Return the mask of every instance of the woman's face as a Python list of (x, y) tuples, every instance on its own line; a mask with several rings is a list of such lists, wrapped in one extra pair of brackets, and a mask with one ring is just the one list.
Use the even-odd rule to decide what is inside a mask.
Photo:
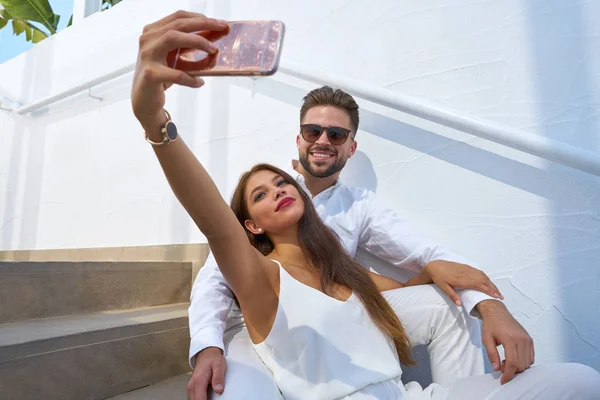
[(300, 220), (304, 212), (304, 204), (303, 200), (295, 186), (289, 183), (281, 176), (270, 170), (262, 170), (253, 174), (248, 180), (246, 188), (245, 199), (250, 217), (245, 223), (246, 228), (251, 232), (255, 234), (262, 234), (266, 233), (275, 234), (282, 232), (297, 224)]

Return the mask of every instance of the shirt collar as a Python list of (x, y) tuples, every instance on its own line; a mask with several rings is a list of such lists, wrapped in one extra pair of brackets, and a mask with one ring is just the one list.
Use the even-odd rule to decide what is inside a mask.
[[(299, 162), (298, 160), (292, 159), (289, 168), (285, 171), (296, 180), (305, 191), (307, 194), (311, 195), (311, 194), (306, 185), (304, 176), (296, 170), (296, 168)], [(328, 188), (323, 191), (313, 198), (313, 202), (316, 199), (329, 198), (335, 189), (336, 189), (342, 185), (342, 184), (339, 178), (335, 183), (335, 184)]]

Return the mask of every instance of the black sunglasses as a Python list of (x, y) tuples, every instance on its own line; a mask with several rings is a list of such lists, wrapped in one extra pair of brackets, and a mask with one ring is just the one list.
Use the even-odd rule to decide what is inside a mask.
[(317, 141), (321, 136), (324, 130), (326, 133), (330, 143), (335, 146), (343, 145), (346, 142), (352, 131), (346, 128), (333, 126), (329, 127), (323, 127), (319, 125), (315, 124), (301, 124), (300, 127), (300, 132), (305, 141), (313, 143)]

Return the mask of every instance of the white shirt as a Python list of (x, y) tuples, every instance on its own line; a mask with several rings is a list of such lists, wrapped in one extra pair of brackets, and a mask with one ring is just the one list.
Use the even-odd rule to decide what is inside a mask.
[[(417, 272), (433, 260), (443, 260), (469, 264), (460, 256), (444, 248), (416, 231), (393, 211), (383, 206), (376, 201), (374, 193), (364, 188), (348, 187), (339, 181), (313, 198), (313, 203), (319, 215), (326, 224), (336, 232), (343, 246), (350, 256), (354, 257), (358, 247), (401, 269)], [(190, 364), (194, 367), (194, 355), (208, 347), (217, 347), (223, 349), (223, 336), (228, 318), (241, 318), (241, 313), (237, 307), (233, 306), (233, 294), (218, 268), (214, 258), (211, 253), (192, 286), (189, 319), (191, 341), (190, 348)], [(463, 306), (468, 313), (473, 315), (474, 308), (479, 302), (493, 298), (485, 294), (474, 290), (458, 290)], [(294, 170), (289, 170), (290, 175), (294, 177), (307, 193), (310, 193), (305, 184), (303, 176)]]

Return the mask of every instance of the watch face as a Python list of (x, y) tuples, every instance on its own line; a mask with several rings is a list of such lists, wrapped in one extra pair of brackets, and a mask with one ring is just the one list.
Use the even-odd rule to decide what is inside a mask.
[(170, 140), (174, 140), (177, 138), (178, 134), (177, 129), (175, 125), (172, 121), (168, 121), (165, 128), (166, 133)]

